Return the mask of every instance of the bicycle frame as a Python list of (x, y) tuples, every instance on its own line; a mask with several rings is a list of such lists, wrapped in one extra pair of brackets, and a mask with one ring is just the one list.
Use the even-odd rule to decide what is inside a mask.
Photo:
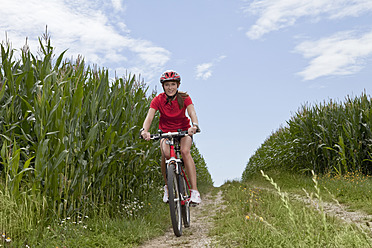
[[(181, 175), (185, 180), (187, 185), (187, 189), (188, 193), (190, 189), (190, 185), (186, 174), (183, 168), (183, 161), (180, 157), (180, 148), (179, 139), (172, 137), (166, 141), (167, 143), (170, 147), (170, 159), (169, 159), (165, 161), (167, 168), (171, 161), (172, 161), (176, 162), (177, 166), (176, 167), (176, 173), (177, 175)], [(181, 205), (183, 205), (188, 204), (187, 199), (184, 199), (184, 195), (181, 194), (182, 199), (181, 200)]]

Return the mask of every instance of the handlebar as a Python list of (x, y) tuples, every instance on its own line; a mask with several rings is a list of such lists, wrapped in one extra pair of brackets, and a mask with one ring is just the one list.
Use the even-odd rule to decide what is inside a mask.
[(180, 131), (178, 132), (173, 132), (163, 133), (153, 134), (150, 136), (152, 140), (157, 140), (163, 138), (170, 138), (183, 137), (188, 136), (188, 132), (186, 131)]
[[(173, 138), (189, 136), (188, 131), (181, 131), (173, 132), (163, 133), (160, 129), (158, 134), (151, 134), (150, 137), (151, 140), (158, 140), (162, 138)], [(200, 133), (200, 129), (199, 128), (196, 132), (196, 133)], [(143, 139), (142, 135), (140, 135), (140, 138)]]

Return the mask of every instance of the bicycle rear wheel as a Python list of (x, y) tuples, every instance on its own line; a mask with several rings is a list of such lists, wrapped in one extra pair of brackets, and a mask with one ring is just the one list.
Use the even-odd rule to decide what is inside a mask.
[(184, 226), (185, 228), (190, 227), (190, 208), (189, 201), (188, 201), (190, 196), (189, 192), (184, 175), (180, 175), (179, 177), (180, 187), (180, 191), (183, 197), (183, 200), (181, 208), (182, 215)]
[(169, 199), (170, 214), (172, 223), (172, 225), (175, 235), (178, 237), (182, 235), (182, 224), (181, 203), (180, 194), (178, 184), (178, 180), (177, 175), (175, 172), (175, 168), (176, 164), (174, 163), (170, 163), (167, 168), (167, 180)]

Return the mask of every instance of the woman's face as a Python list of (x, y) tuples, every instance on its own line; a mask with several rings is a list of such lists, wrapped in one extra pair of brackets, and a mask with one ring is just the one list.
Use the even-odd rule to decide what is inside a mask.
[(175, 95), (178, 89), (179, 84), (177, 83), (179, 82), (173, 81), (166, 81), (168, 82), (164, 82), (163, 87), (165, 92), (168, 96), (172, 96)]

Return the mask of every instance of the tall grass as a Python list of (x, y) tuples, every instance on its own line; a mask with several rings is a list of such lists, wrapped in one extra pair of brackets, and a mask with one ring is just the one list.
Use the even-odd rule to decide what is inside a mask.
[(1, 45), (1, 79), (3, 83), (1, 92), (0, 127), (1, 139), (1, 191), (17, 202), (25, 195), (37, 200), (41, 206), (29, 206), (42, 209), (38, 212), (43, 216), (37, 221), (48, 222), (50, 218), (60, 219), (69, 216), (75, 218), (79, 215), (91, 215), (103, 210), (114, 214), (115, 207), (137, 197), (144, 197), (147, 191), (158, 184), (159, 173), (156, 164), (149, 161), (158, 157), (156, 147), (137, 140), (138, 123), (142, 122), (148, 107), (149, 100), (145, 95), (145, 87), (133, 76), (129, 75), (127, 79), (116, 79), (110, 82), (107, 70), (99, 70), (85, 66), (84, 59), (78, 58), (75, 62), (63, 60), (63, 53), (55, 59), (49, 37), (40, 40), (40, 58), (34, 56), (27, 50), (23, 50), (21, 60), (14, 62), (13, 51), (9, 44)]
[(308, 105), (304, 105), (291, 117), (286, 126), (280, 128), (269, 136), (249, 160), (246, 168), (243, 174), (243, 179), (247, 179), (251, 173), (255, 173), (262, 169), (270, 167), (278, 167), (289, 170), (300, 171), (309, 171), (313, 170), (317, 173), (329, 173), (337, 175), (342, 175), (348, 172), (359, 171), (366, 175), (372, 173), (372, 162), (371, 158), (372, 134), (371, 130), (372, 124), (372, 104), (371, 97), (364, 93), (356, 97), (346, 97), (343, 102), (330, 101), (312, 106)]
[[(1, 44), (0, 90), (0, 193), (18, 208), (25, 208), (26, 213), (34, 213), (29, 219), (29, 226), (46, 226), (51, 222), (61, 220), (68, 217), (77, 219), (82, 216), (114, 216), (118, 214), (117, 209), (137, 199), (146, 199), (153, 189), (158, 189), (162, 181), (159, 165), (160, 158), (158, 144), (144, 141), (138, 139), (139, 130), (145, 117), (151, 100), (154, 95), (146, 96), (147, 89), (143, 81), (134, 75), (129, 74), (122, 78), (109, 79), (108, 70), (87, 66), (81, 56), (75, 61), (63, 59), (65, 51), (56, 57), (48, 33), (38, 40), (40, 47), (39, 56), (34, 56), (26, 45), (21, 51), (21, 58), (16, 60), (11, 44), (7, 42)], [(21, 237), (25, 228), (15, 224), (7, 211), (9, 207), (0, 210), (0, 231), (12, 232), (13, 237)], [(200, 174), (209, 174), (204, 163), (200, 165)], [(204, 162), (202, 156), (197, 162)], [(157, 130), (154, 121), (153, 131)], [(16, 209), (13, 214), (18, 215)]]
[(265, 173), (261, 173), (268, 182), (271, 189), (255, 187), (248, 183), (235, 181), (225, 183), (222, 187), (224, 199), (226, 200), (226, 208), (215, 216), (214, 226), (210, 232), (215, 237), (213, 247), (372, 247), (372, 243), (370, 235), (352, 224), (344, 223), (334, 217), (327, 215), (322, 206), (322, 200), (323, 194), (320, 189), (317, 178), (313, 176), (313, 188), (308, 195), (315, 195), (316, 199), (310, 197), (309, 201), (319, 203), (319, 209), (306, 206), (302, 201), (291, 200), (287, 192), (282, 189), (279, 183), (277, 183)]

